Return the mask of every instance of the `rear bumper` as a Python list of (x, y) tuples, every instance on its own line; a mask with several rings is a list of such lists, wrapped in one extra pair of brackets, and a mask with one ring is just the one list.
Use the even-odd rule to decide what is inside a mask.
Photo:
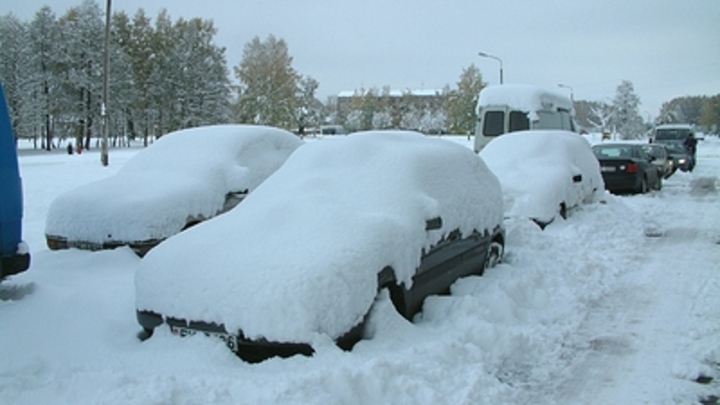
[(627, 174), (609, 174), (605, 173), (602, 175), (606, 190), (614, 193), (627, 192), (638, 192), (641, 188), (642, 180), (642, 176), (638, 174), (629, 175)]

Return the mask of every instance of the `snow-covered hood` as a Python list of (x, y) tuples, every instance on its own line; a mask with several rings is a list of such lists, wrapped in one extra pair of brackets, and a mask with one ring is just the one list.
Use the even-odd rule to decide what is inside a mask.
[(277, 169), (302, 142), (290, 132), (270, 127), (239, 125), (224, 125), (188, 129), (167, 134), (125, 164), (121, 170), (113, 176), (71, 190), (57, 197), (50, 206), (46, 222), (45, 234), (64, 237), (71, 240), (95, 243), (140, 241), (164, 238), (179, 232), (190, 218), (209, 218), (221, 210), (228, 192), (251, 191)]
[[(378, 272), (386, 266), (392, 266), (401, 282), (410, 283), (423, 249), (432, 246), (451, 230), (458, 229), (465, 235), (475, 230), (491, 230), (502, 223), (503, 209), (499, 183), (480, 158), (467, 148), (447, 141), (408, 132), (370, 132), (312, 142), (297, 150), (282, 167), (233, 211), (199, 225), (167, 241), (149, 253), (140, 264), (136, 276), (136, 302), (138, 310), (146, 310), (177, 318), (223, 324), (229, 332), (241, 330), (246, 337), (287, 342), (310, 342), (317, 333), (336, 338), (361, 321), (375, 299)], [(425, 232), (426, 220), (440, 216), (443, 221), (442, 229)]]

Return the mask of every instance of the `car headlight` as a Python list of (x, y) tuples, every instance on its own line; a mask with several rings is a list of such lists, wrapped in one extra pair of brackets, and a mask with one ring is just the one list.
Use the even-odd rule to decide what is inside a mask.
[(678, 158), (678, 163), (680, 164), (684, 164), (686, 161), (686, 159), (684, 158), (680, 158), (679, 160)]

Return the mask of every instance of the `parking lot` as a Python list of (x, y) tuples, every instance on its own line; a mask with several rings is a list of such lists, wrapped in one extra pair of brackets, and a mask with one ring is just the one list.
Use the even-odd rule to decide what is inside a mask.
[[(21, 153), (19, 160), (25, 195), (24, 236), (33, 253), (31, 269), (2, 283), (0, 309), (0, 402), (10, 404), (66, 403), (71, 404), (289, 404), (367, 403), (420, 404), (690, 403), (720, 393), (718, 362), (720, 326), (720, 197), (716, 189), (720, 167), (720, 140), (708, 137), (698, 148), (698, 167), (691, 173), (678, 172), (664, 182), (662, 190), (623, 198), (607, 194), (601, 202), (585, 205), (566, 219), (553, 222), (543, 231), (527, 218), (508, 219), (505, 261), (482, 276), (466, 277), (453, 285), (451, 295), (430, 297), (412, 323), (397, 315), (387, 298), (379, 300), (371, 320), (372, 338), (360, 341), (351, 352), (341, 351), (329, 340), (318, 339), (316, 354), (247, 364), (229, 352), (221, 341), (200, 336), (180, 339), (164, 329), (142, 344), (135, 336), (139, 329), (135, 316), (135, 272), (141, 260), (128, 248), (97, 252), (46, 250), (43, 231), (48, 207), (57, 194), (115, 173), (138, 149), (112, 150), (110, 167), (102, 167), (95, 150), (78, 155)], [(471, 146), (465, 137), (450, 137), (449, 141)], [(714, 378), (708, 385), (695, 382), (702, 376)]]

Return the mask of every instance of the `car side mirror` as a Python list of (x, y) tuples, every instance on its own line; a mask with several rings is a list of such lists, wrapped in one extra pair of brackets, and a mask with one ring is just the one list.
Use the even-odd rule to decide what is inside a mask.
[(426, 227), (425, 229), (426, 231), (435, 230), (442, 228), (442, 221), (441, 217), (436, 217), (425, 221), (427, 222), (426, 223)]
[(582, 176), (581, 174), (577, 174), (573, 176), (572, 179), (574, 183), (578, 183), (582, 182)]

